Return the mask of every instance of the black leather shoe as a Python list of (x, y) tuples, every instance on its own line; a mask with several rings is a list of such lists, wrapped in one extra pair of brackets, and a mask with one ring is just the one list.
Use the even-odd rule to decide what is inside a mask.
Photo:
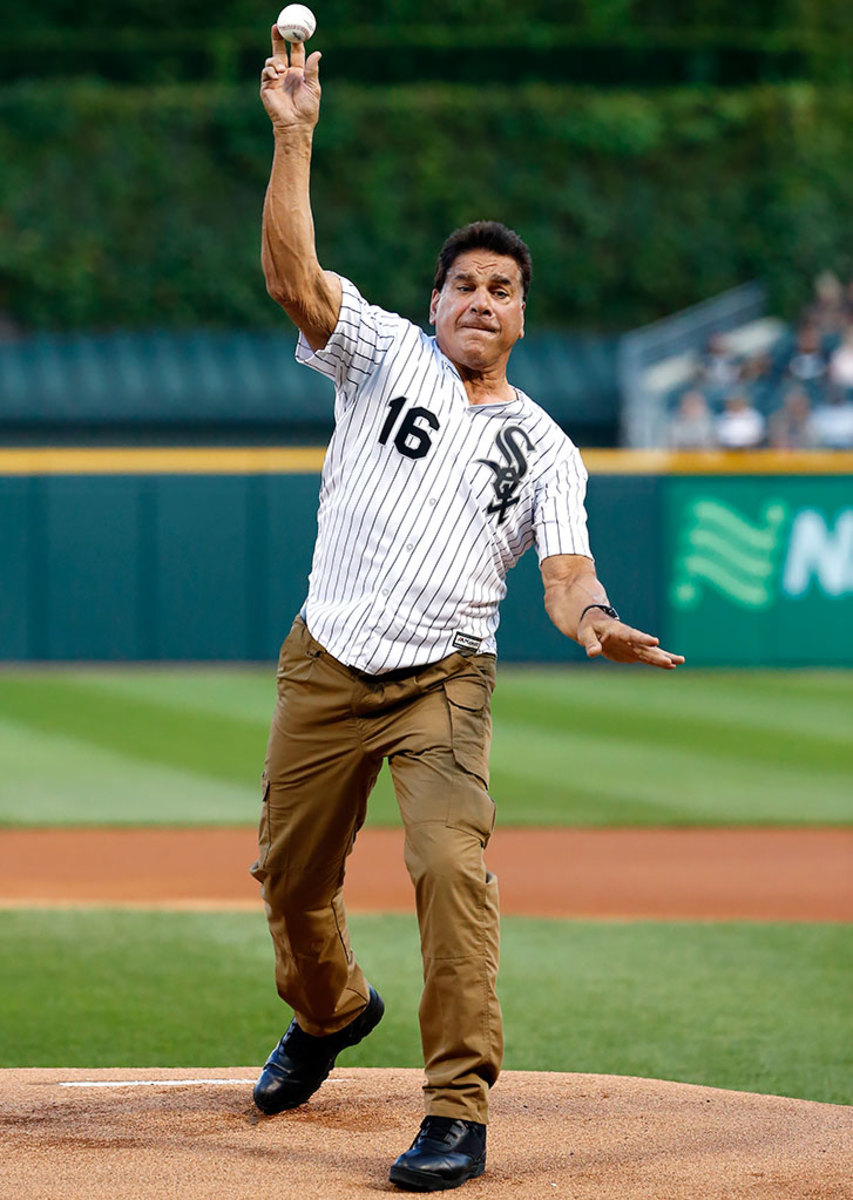
[(328, 1076), (339, 1053), (347, 1047), (355, 1046), (375, 1028), (384, 1014), (384, 1004), (378, 993), (370, 986), (368, 1005), (354, 1020), (336, 1033), (319, 1037), (306, 1034), (293, 1019), (284, 1035), (268, 1059), (254, 1089), (253, 1096), (256, 1106), (265, 1114), (275, 1114), (301, 1105), (318, 1089)]
[(472, 1121), (435, 1116), (426, 1116), (411, 1148), (397, 1158), (390, 1170), (389, 1179), (399, 1188), (416, 1191), (447, 1190), (459, 1186), (467, 1180), (484, 1174), (486, 1158), (486, 1125)]

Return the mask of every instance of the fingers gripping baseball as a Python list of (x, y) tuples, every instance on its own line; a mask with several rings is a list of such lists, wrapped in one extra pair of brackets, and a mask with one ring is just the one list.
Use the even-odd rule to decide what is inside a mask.
[(274, 24), (272, 28), (272, 53), (262, 68), (260, 90), (261, 98), (275, 128), (313, 127), (318, 120), (321, 91), (319, 79), (319, 64), (322, 53), (315, 51), (306, 58), (304, 43), (291, 43), (289, 57), (287, 44)]

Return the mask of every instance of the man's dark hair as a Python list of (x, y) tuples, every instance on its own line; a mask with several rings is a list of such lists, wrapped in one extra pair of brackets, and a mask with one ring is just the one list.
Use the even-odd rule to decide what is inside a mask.
[(523, 289), (523, 300), (527, 298), (532, 272), (532, 258), (529, 248), (517, 233), (500, 223), (493, 221), (477, 221), (455, 230), (446, 240), (439, 253), (434, 279), (434, 288), (441, 292), (451, 267), (458, 256), (470, 250), (483, 249), (515, 259), (519, 266)]

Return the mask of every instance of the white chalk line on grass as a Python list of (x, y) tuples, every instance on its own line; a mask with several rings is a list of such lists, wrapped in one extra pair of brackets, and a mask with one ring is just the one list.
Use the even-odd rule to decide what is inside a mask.
[[(58, 1086), (69, 1088), (117, 1088), (140, 1087), (174, 1087), (216, 1085), (254, 1085), (257, 1079), (211, 1079), (156, 1080), (102, 1081), (75, 1081), (59, 1082)], [(345, 1083), (353, 1081), (337, 1078), (328, 1078), (325, 1083)]]

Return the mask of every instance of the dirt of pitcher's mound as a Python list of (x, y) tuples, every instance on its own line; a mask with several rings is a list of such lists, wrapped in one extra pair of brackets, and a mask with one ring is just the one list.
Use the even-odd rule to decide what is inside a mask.
[[(33, 1069), (0, 1071), (0, 1140), (4, 1145), (0, 1182), (1, 1200), (143, 1200), (315, 1200), (368, 1200), (379, 1192), (398, 1193), (388, 1181), (389, 1162), (410, 1143), (422, 1116), (421, 1073), (415, 1070), (339, 1069), (306, 1107), (271, 1118), (256, 1113), (250, 1098), (257, 1067), (216, 1070), (89, 1070)], [(688, 1085), (619, 1077), (505, 1071), (493, 1094), (486, 1175), (463, 1185), (465, 1196), (522, 1200), (546, 1196), (593, 1200), (853, 1200), (853, 1108)]]

